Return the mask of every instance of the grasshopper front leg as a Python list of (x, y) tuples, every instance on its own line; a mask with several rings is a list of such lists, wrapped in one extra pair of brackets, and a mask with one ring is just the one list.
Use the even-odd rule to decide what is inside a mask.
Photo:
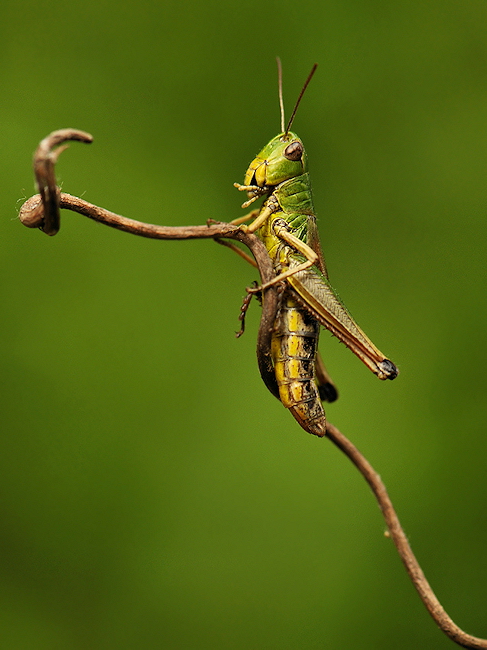
[[(241, 218), (230, 222), (235, 225), (240, 225), (241, 230), (247, 233), (254, 233), (276, 212), (280, 209), (277, 200), (271, 200), (275, 197), (271, 197), (260, 211), (255, 210)], [(245, 225), (243, 222), (249, 219), (252, 215), (256, 215), (256, 218), (249, 225)]]
[[(240, 248), (236, 245), (224, 239), (215, 237), (214, 241), (219, 244), (228, 247), (250, 264), (256, 268), (257, 266), (256, 262), (246, 253)], [(258, 209), (250, 212), (245, 215), (230, 222), (233, 225), (239, 225), (251, 219), (255, 219), (255, 218), (259, 213)], [(218, 223), (213, 220), (208, 220), (208, 224), (211, 222)]]
[[(255, 209), (243, 216), (238, 218), (231, 221), (230, 224), (235, 225), (240, 225), (251, 219), (255, 220), (260, 211), (259, 209)], [(254, 230), (249, 231), (245, 228), (243, 229), (247, 231), (248, 232), (254, 232)]]

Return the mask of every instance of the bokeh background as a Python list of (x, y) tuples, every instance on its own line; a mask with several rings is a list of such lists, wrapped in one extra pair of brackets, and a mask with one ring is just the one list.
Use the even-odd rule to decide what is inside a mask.
[(329, 442), (306, 435), (261, 383), (254, 355), (260, 308), (253, 304), (244, 338), (234, 339), (244, 287), (256, 278), (254, 269), (211, 241), (156, 242), (120, 233), (64, 211), (61, 231), (54, 239), (23, 227), (16, 216), (23, 199), (34, 193), (30, 158), (39, 140), (55, 128), (74, 127), (93, 133), (93, 145), (72, 144), (57, 166), (62, 189), (126, 216), (164, 225), (188, 225), (239, 217), (242, 197), (234, 188), (253, 156), (279, 129), (275, 56), (281, 55), (288, 115), (313, 62), (320, 64), (293, 126), (307, 145), (322, 242), (333, 283), (364, 330), (402, 369), (397, 382), (380, 382), (336, 340), (324, 332), (320, 347), (342, 395), (326, 412), (369, 458), (385, 481), (422, 566), (449, 614), (469, 633), (487, 637), (487, 342), (487, 224), (487, 5), (482, 1), (309, 0), (231, 3), (198, 0), (174, 2), (25, 2), (3, 0), (0, 11), (1, 251), (0, 635), (7, 649), (190, 649), (447, 648), (453, 645), (436, 629), (407, 579), (368, 487), (352, 466)]

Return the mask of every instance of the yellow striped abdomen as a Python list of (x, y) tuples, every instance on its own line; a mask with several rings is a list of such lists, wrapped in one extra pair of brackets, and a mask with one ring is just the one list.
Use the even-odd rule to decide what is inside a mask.
[(326, 435), (326, 418), (315, 381), (315, 358), (317, 349), (320, 325), (311, 315), (294, 300), (290, 294), (286, 293), (283, 298), (282, 305), (276, 321), (275, 329), (272, 339), (272, 358), (281, 401), (303, 428), (314, 435), (321, 436)]

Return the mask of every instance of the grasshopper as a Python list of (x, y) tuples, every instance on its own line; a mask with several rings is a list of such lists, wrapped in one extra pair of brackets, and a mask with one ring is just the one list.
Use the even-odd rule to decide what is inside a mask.
[(234, 183), (238, 190), (247, 192), (248, 199), (241, 207), (246, 208), (259, 198), (266, 197), (261, 207), (232, 222), (246, 232), (257, 234), (265, 244), (277, 276), (268, 283), (248, 291), (260, 293), (265, 298), (265, 289), (276, 283), (283, 283), (281, 302), (272, 337), (271, 354), (277, 389), (269, 387), (291, 413), (305, 431), (321, 437), (326, 434), (326, 419), (321, 400), (333, 402), (339, 395), (317, 351), (320, 325), (327, 329), (344, 343), (373, 372), (382, 380), (395, 378), (399, 372), (396, 366), (384, 356), (359, 327), (337, 296), (330, 284), (320, 244), (311, 190), (306, 153), (301, 139), (290, 130), (300, 101), (318, 65), (314, 65), (299, 95), (289, 122), (285, 125), (282, 94), (282, 75), (280, 62), (278, 58), (279, 96), (281, 111), (281, 132), (268, 143), (248, 166), (243, 185)]

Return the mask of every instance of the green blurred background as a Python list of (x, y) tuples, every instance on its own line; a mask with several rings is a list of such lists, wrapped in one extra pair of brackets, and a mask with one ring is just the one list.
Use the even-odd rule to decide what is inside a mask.
[(262, 385), (254, 357), (259, 308), (253, 304), (244, 338), (234, 338), (243, 290), (257, 275), (237, 257), (209, 241), (167, 242), (144, 240), (100, 226), (74, 213), (63, 212), (61, 232), (54, 239), (24, 228), (16, 218), (22, 200), (34, 193), (30, 158), (39, 140), (55, 128), (74, 127), (93, 133), (94, 145), (72, 144), (57, 169), (64, 190), (129, 217), (166, 225), (202, 224), (209, 218), (229, 220), (240, 215), (242, 197), (234, 188), (253, 156), (279, 129), (275, 56), (282, 56), (288, 115), (313, 62), (320, 64), (293, 126), (307, 146), (322, 240), (333, 284), (366, 332), (402, 369), (397, 382), (379, 382), (350, 352), (325, 332), (320, 347), (342, 395), (327, 414), (365, 453), (384, 479), (422, 566), (449, 614), (469, 633), (487, 637), (486, 342), (487, 4), (483, 1), (301, 0), (260, 3), (180, 2), (4, 2), (0, 10), (1, 256), (0, 636), (6, 649), (192, 649), (451, 648), (430, 619), (408, 581), (367, 486), (353, 467), (329, 442), (306, 435)]

